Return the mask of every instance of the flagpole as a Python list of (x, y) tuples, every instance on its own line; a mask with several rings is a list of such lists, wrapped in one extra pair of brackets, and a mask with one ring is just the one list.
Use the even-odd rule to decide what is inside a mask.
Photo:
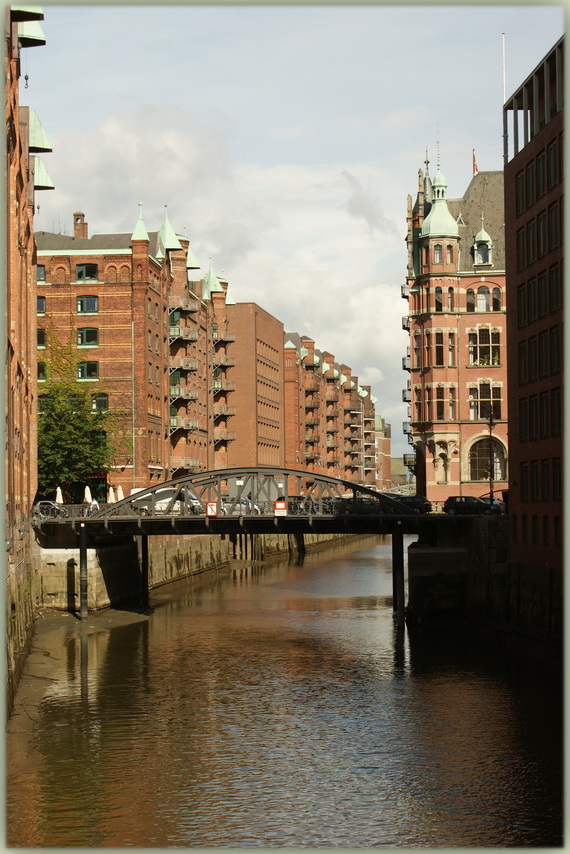
[(502, 73), (503, 95), (503, 105), (506, 100), (506, 88), (505, 65), (505, 32), (502, 35)]

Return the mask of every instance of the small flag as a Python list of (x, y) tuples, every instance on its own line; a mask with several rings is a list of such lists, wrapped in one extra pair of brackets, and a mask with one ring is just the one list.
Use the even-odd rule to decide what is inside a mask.
[(475, 150), (473, 150), (473, 175), (477, 174), (479, 170), (478, 169), (477, 163), (476, 161)]

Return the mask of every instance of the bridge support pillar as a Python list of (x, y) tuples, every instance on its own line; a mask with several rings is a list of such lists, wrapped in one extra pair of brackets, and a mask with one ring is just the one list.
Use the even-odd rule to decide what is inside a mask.
[(404, 625), (405, 619), (404, 575), (404, 561), (403, 534), (401, 530), (395, 530), (392, 536), (392, 566), (393, 588), (393, 610), (398, 625)]
[(81, 620), (87, 620), (88, 616), (88, 583), (87, 560), (87, 531), (85, 523), (81, 522), (79, 531), (80, 583), (80, 614)]
[(148, 535), (141, 535), (141, 548), (140, 552), (141, 560), (140, 597), (140, 603), (142, 608), (148, 608), (149, 604), (149, 570), (148, 547)]

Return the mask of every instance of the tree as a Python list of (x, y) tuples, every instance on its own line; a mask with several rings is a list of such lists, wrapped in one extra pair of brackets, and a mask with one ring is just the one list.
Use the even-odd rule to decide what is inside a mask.
[[(80, 361), (72, 341), (60, 342), (51, 328), (46, 333), (46, 379), (39, 397), (38, 428), (38, 486), (40, 495), (46, 495), (61, 486), (66, 501), (70, 501), (72, 484), (86, 483), (89, 478), (103, 476), (112, 468), (118, 445), (125, 432), (120, 429), (125, 413), (93, 409), (94, 386), (90, 383), (79, 382), (77, 378), (77, 366)], [(97, 384), (96, 390), (99, 394), (102, 389), (101, 384)]]

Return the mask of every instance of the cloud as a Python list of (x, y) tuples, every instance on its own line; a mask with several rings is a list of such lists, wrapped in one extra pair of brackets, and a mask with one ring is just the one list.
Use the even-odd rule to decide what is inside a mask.
[(370, 189), (365, 190), (359, 180), (347, 170), (343, 170), (342, 173), (352, 191), (352, 193), (347, 204), (347, 209), (352, 216), (356, 218), (362, 218), (368, 225), (371, 232), (376, 231), (396, 234), (397, 232), (393, 223), (387, 220), (379, 204), (378, 198), (371, 193)]

